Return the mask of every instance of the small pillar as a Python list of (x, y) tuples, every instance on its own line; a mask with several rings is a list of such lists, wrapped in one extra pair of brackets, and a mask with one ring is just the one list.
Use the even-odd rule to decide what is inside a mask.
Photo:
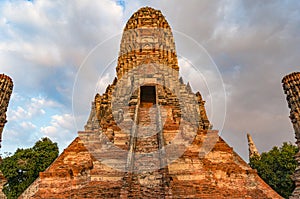
[(260, 156), (260, 155), (252, 138), (250, 134), (248, 132), (247, 135), (248, 142), (249, 152), (249, 159), (255, 156), (261, 157)]

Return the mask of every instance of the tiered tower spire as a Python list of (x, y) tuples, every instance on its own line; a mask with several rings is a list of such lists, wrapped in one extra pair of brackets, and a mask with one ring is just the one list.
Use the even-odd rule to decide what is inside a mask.
[(170, 27), (167, 21), (160, 11), (148, 7), (144, 7), (135, 12), (132, 16), (128, 21), (124, 29), (123, 36), (121, 41), (120, 50), (118, 61), (118, 65), (116, 69), (118, 78), (121, 78), (122, 75), (130, 70), (135, 67), (139, 66), (143, 64), (147, 64), (152, 63), (165, 65), (170, 67), (177, 71), (179, 70), (175, 46), (174, 38)]

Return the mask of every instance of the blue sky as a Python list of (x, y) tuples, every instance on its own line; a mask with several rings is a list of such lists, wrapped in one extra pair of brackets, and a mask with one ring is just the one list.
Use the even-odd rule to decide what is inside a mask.
[[(103, 0), (99, 1), (0, 1), (0, 72), (8, 75), (14, 80), (14, 89), (8, 111), (8, 122), (3, 132), (2, 153), (9, 151), (13, 152), (18, 148), (30, 147), (41, 137), (47, 136), (58, 143), (61, 151), (77, 136), (77, 131), (82, 130), (89, 113), (91, 101), (97, 91), (102, 91), (114, 78), (114, 63), (107, 68), (107, 61), (117, 59), (120, 35), (126, 22), (132, 14), (142, 6), (151, 6), (162, 11), (174, 31), (179, 31), (192, 38), (204, 47), (217, 65), (223, 79), (227, 98), (226, 105), (227, 109), (224, 127), (220, 129), (223, 137), (243, 158), (247, 160), (247, 150), (246, 133), (251, 133), (259, 151), (267, 151), (272, 147), (286, 141), (294, 142), (294, 134), (288, 117), (289, 113), (281, 85), (281, 78), (290, 72), (299, 71), (300, 59), (300, 10), (300, 1), (232, 1), (226, 0), (204, 1), (192, 0), (184, 1), (176, 0), (171, 3), (167, 0), (141, 1), (124, 1)], [(98, 51), (102, 58), (89, 66), (82, 64), (93, 48), (102, 43)], [(189, 80), (193, 89), (202, 88), (182, 61), (183, 66), (181, 70)], [(193, 55), (192, 49), (179, 48), (182, 44), (180, 38), (175, 36), (178, 55)], [(75, 84), (75, 96), (71, 94)], [(208, 74), (207, 79), (212, 78)]]

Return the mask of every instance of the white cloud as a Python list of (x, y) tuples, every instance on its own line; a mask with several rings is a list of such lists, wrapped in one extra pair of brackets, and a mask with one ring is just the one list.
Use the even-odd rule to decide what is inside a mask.
[(20, 127), (21, 126), (23, 130), (27, 131), (28, 130), (35, 130), (36, 129), (36, 125), (35, 125), (30, 122), (26, 122), (24, 121), (20, 123)]
[(104, 76), (100, 78), (97, 84), (96, 89), (98, 93), (104, 93), (108, 85), (112, 83), (113, 76), (109, 73), (105, 73), (107, 74), (104, 74)]
[(64, 114), (62, 115), (56, 115), (52, 116), (52, 119), (51, 124), (57, 127), (63, 128), (65, 129), (72, 130), (74, 127), (74, 120), (72, 115), (68, 114)]
[(70, 134), (73, 129), (73, 131), (75, 130), (74, 126), (74, 122), (73, 117), (69, 114), (64, 114), (62, 115), (55, 115), (51, 116), (51, 120), (50, 125), (41, 127), (40, 130), (43, 134), (53, 138), (56, 140), (61, 137), (64, 137), (64, 133)]
[[(54, 101), (40, 96), (39, 97), (35, 97), (30, 99), (30, 100), (25, 101), (24, 102), (25, 98), (18, 98), (16, 97), (12, 98), (12, 102), (10, 103), (20, 103), (21, 100), (22, 102), (23, 107), (19, 106), (18, 105), (16, 109), (10, 108), (7, 113), (9, 120), (15, 121), (19, 120), (30, 119), (46, 114), (46, 113), (45, 109), (52, 108), (57, 108), (61, 107), (61, 105)], [(18, 94), (15, 95), (18, 96)]]
[(76, 63), (78, 67), (87, 52), (101, 40), (119, 31), (122, 26), (121, 24), (122, 8), (112, 1), (108, 0), (104, 0), (92, 3), (84, 1), (61, 2), (49, 1), (37, 1), (29, 2), (25, 1), (17, 2), (7, 2), (2, 6), (0, 18), (2, 22), (0, 27), (3, 29), (3, 34), (8, 38), (0, 43), (0, 49), (6, 51), (8, 50), (21, 55), (26, 60), (41, 66), (60, 67), (69, 62)]
[(72, 140), (77, 135), (76, 128), (75, 128), (73, 116), (69, 114), (65, 114), (61, 115), (52, 115), (50, 125), (46, 126), (42, 126), (40, 129), (41, 134), (44, 136), (48, 137), (52, 140), (56, 142), (59, 142), (59, 146), (61, 150), (65, 148)]
[(7, 113), (9, 120), (17, 120), (28, 116), (28, 114), (22, 107), (18, 106), (17, 109), (18, 110), (12, 110)]

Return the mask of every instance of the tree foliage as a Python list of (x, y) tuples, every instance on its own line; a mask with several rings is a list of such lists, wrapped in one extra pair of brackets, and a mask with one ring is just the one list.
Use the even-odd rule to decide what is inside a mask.
[(292, 193), (295, 187), (294, 183), (291, 177), (295, 170), (297, 165), (296, 160), (295, 162), (294, 157), (298, 151), (298, 147), (294, 145), (288, 143), (284, 143), (280, 148), (276, 147), (272, 147), (274, 148), (268, 152), (262, 153), (261, 157), (255, 156), (251, 158), (249, 163), (252, 168), (256, 169), (260, 177), (268, 184), (278, 193), (283, 197), (288, 198)]
[(39, 172), (43, 171), (55, 160), (59, 153), (57, 143), (53, 143), (49, 138), (43, 138), (36, 142), (32, 148), (24, 149), (17, 149), (13, 156), (4, 158), (0, 166), (0, 169), (7, 180), (7, 182), (4, 186), (3, 191), (8, 198), (17, 198), (35, 179), (39, 176)]

